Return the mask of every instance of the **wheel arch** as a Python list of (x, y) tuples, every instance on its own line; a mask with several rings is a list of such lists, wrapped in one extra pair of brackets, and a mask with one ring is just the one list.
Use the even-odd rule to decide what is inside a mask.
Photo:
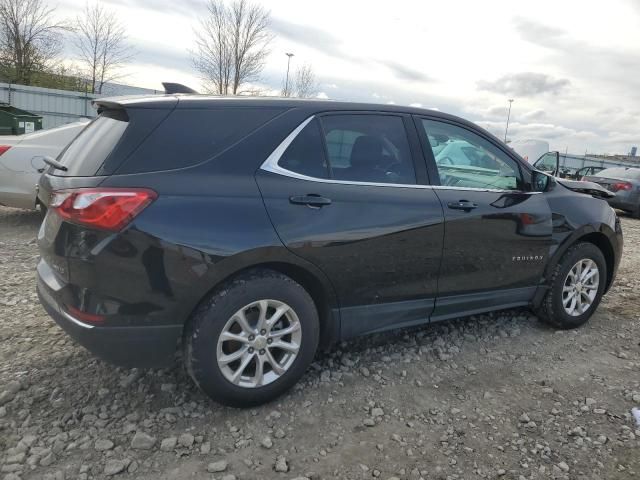
[(533, 306), (536, 307), (540, 305), (548, 288), (548, 282), (555, 267), (569, 248), (578, 243), (583, 242), (587, 242), (592, 244), (599, 248), (605, 258), (607, 269), (607, 275), (605, 293), (608, 291), (613, 281), (616, 265), (615, 250), (612, 241), (612, 237), (615, 237), (615, 233), (611, 228), (603, 224), (600, 228), (588, 227), (575, 231), (564, 240), (553, 253), (544, 270), (543, 284), (538, 289), (532, 302)]
[(615, 255), (613, 247), (607, 236), (601, 232), (591, 232), (580, 237), (574, 244), (578, 242), (586, 242), (591, 243), (598, 247), (603, 254), (605, 258), (607, 269), (607, 282), (605, 288), (605, 294), (609, 289), (613, 280), (613, 275), (615, 267)]
[(236, 268), (226, 272), (210, 282), (209, 287), (199, 299), (185, 320), (185, 326), (198, 308), (218, 288), (223, 284), (238, 276), (252, 270), (272, 270), (287, 276), (297, 282), (308, 292), (315, 304), (320, 321), (320, 347), (326, 347), (339, 340), (340, 324), (340, 317), (338, 305), (338, 300), (332, 285), (326, 276), (314, 266), (295, 257), (293, 261), (287, 258), (269, 259), (253, 263), (236, 263)]

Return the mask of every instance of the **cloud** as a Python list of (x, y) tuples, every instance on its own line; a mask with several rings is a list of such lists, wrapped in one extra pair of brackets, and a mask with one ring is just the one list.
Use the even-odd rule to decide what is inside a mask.
[(494, 81), (481, 80), (477, 82), (477, 86), (480, 90), (484, 90), (496, 93), (521, 97), (530, 97), (547, 93), (554, 94), (560, 93), (570, 85), (570, 81), (565, 78), (557, 79), (545, 74), (530, 72), (521, 72), (523, 73), (508, 74), (501, 77)]
[[(550, 64), (558, 65), (573, 78), (580, 79), (580, 82), (591, 83), (590, 88), (598, 88), (593, 86), (594, 82), (615, 90), (619, 95), (624, 90), (626, 95), (635, 99), (640, 99), (640, 77), (628, 73), (637, 71), (639, 51), (636, 45), (615, 46), (605, 46), (601, 43), (592, 44), (587, 41), (573, 38), (563, 31), (537, 22), (516, 17), (515, 26), (521, 37), (531, 43), (548, 49), (552, 54), (545, 60)], [(597, 42), (598, 37), (593, 35), (592, 39)]]
[(342, 43), (339, 38), (325, 31), (312, 26), (289, 22), (280, 18), (271, 17), (271, 28), (275, 33), (284, 38), (294, 42), (314, 49), (326, 55), (358, 63), (362, 63), (363, 59), (345, 53)]
[[(182, 0), (178, 1), (172, 0), (106, 0), (105, 3), (130, 8), (146, 9), (152, 11), (166, 11), (190, 17), (198, 17), (206, 12), (206, 3), (199, 0)], [(77, 3), (73, 1), (69, 3)]]
[(506, 117), (508, 113), (508, 107), (502, 106), (492, 106), (487, 109), (486, 112), (489, 117), (491, 117), (506, 118)]
[(515, 17), (514, 22), (516, 29), (524, 39), (536, 44), (544, 46), (554, 47), (559, 39), (566, 34), (563, 30), (541, 23), (520, 17)]
[(379, 63), (387, 67), (394, 75), (400, 79), (412, 82), (426, 82), (431, 81), (431, 78), (422, 72), (402, 64), (392, 61), (380, 61)]
[(521, 119), (526, 120), (539, 120), (545, 117), (546, 117), (546, 112), (542, 109), (536, 109), (519, 115)]
[(135, 57), (136, 62), (147, 64), (161, 65), (166, 68), (173, 68), (179, 70), (190, 70), (193, 68), (191, 60), (191, 56), (189, 52), (183, 50), (167, 48), (166, 46), (160, 46), (147, 42), (142, 42), (138, 41), (135, 46), (136, 50)]
[[(590, 130), (572, 128), (552, 123), (523, 123), (515, 121), (509, 124), (509, 138), (514, 140), (537, 139), (548, 141), (552, 144), (552, 149), (569, 146), (569, 150), (579, 154), (583, 150), (585, 143), (605, 140), (600, 133)], [(474, 122), (499, 137), (504, 136), (505, 122), (484, 120)]]
[(326, 92), (319, 92), (316, 96), (316, 98), (321, 99), (329, 99), (329, 97)]

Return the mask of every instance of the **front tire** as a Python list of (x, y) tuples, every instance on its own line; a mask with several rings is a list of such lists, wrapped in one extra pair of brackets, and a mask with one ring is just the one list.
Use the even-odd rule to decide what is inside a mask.
[(267, 270), (253, 270), (232, 279), (217, 289), (202, 303), (188, 323), (185, 333), (185, 364), (191, 377), (201, 390), (214, 400), (229, 406), (244, 407), (262, 404), (276, 398), (294, 385), (302, 376), (313, 359), (317, 348), (319, 336), (319, 321), (315, 304), (306, 290), (290, 278), (278, 272)]
[(552, 274), (550, 287), (536, 313), (540, 320), (556, 328), (563, 329), (577, 328), (587, 322), (594, 312), (599, 304), (605, 289), (607, 276), (606, 261), (600, 249), (591, 243), (581, 242), (569, 248), (554, 269)]

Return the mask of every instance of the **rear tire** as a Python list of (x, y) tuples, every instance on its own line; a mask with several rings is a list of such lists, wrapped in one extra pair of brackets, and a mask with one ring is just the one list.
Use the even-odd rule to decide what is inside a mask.
[(303, 375), (313, 359), (319, 341), (319, 319), (313, 300), (304, 288), (287, 276), (271, 270), (253, 270), (237, 276), (219, 287), (200, 305), (185, 328), (185, 362), (188, 373), (203, 392), (217, 402), (234, 407), (246, 407), (262, 404), (277, 397), (292, 387)]
[(591, 243), (581, 242), (569, 248), (554, 269), (551, 277), (550, 286), (540, 306), (535, 312), (541, 321), (558, 329), (570, 329), (579, 327), (588, 321), (600, 303), (606, 284), (607, 275), (605, 258), (600, 249)]

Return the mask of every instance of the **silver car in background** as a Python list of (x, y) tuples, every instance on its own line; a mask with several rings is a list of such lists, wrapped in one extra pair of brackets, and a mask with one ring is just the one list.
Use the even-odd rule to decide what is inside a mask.
[(46, 165), (41, 157), (46, 156), (56, 158), (61, 151), (86, 127), (90, 120), (86, 119), (54, 128), (16, 136), (0, 136), (0, 205), (17, 208), (30, 209), (37, 209), (36, 185), (42, 172)]
[(640, 218), (640, 168), (630, 167), (616, 167), (602, 170), (593, 175), (584, 177), (583, 180), (596, 183), (602, 186), (615, 194), (616, 196), (607, 200), (612, 207), (629, 212), (635, 218)]

